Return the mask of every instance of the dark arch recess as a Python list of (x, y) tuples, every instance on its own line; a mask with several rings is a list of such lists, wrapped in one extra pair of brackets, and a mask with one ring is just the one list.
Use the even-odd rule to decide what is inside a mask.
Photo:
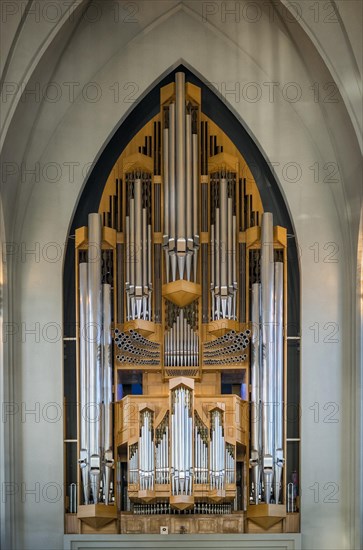
[(76, 228), (86, 225), (88, 213), (97, 211), (103, 190), (109, 174), (122, 151), (137, 132), (153, 117), (160, 111), (160, 88), (175, 80), (175, 72), (184, 71), (187, 80), (200, 87), (202, 91), (202, 111), (218, 125), (228, 136), (236, 146), (245, 159), (256, 181), (265, 210), (272, 212), (274, 217), (274, 223), (286, 227), (289, 235), (288, 244), (288, 334), (292, 336), (299, 335), (300, 286), (299, 281), (299, 266), (297, 248), (292, 223), (284, 200), (277, 183), (268, 164), (252, 138), (223, 101), (215, 94), (209, 86), (183, 65), (179, 65), (154, 87), (136, 106), (110, 139), (91, 172), (79, 200), (72, 222), (67, 244), (64, 268), (64, 310), (65, 336), (75, 336), (74, 271), (74, 233)]

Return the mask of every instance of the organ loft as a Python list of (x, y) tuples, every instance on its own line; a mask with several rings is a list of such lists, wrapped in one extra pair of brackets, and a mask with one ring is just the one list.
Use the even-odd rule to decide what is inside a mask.
[(121, 152), (102, 191), (98, 212), (90, 212), (87, 225), (77, 229), (75, 235), (75, 273), (77, 340), (77, 479), (66, 501), (66, 532), (91, 533), (228, 533), (299, 532), (299, 498), (288, 472), (286, 415), (287, 361), (286, 323), (287, 307), (287, 229), (275, 224), (268, 204), (264, 204), (249, 166), (228, 135), (203, 112), (201, 88), (187, 80), (183, 72), (176, 72), (175, 80), (160, 89), (160, 110), (132, 138)]

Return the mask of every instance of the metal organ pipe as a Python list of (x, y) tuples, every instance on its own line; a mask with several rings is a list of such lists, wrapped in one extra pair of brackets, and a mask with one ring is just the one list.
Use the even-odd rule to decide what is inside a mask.
[(103, 398), (104, 408), (103, 412), (104, 434), (104, 473), (103, 488), (105, 504), (109, 504), (110, 491), (110, 487), (112, 476), (112, 468), (114, 463), (113, 454), (113, 422), (112, 399), (112, 348), (111, 325), (111, 286), (108, 284), (102, 284), (103, 292)]
[(125, 219), (126, 241), (126, 280), (125, 284), (126, 294), (126, 298), (127, 318), (129, 319), (130, 314), (131, 310), (131, 299), (130, 301), (131, 289), (130, 287), (131, 283), (131, 255), (130, 248), (131, 250), (130, 227), (130, 215), (126, 215)]
[(164, 201), (164, 233), (163, 238), (165, 254), (165, 262), (166, 278), (166, 282), (169, 283), (169, 264), (168, 251), (169, 219), (169, 152), (169, 128), (164, 128), (163, 133), (163, 179)]
[(228, 309), (228, 315), (230, 318), (233, 317), (232, 312), (232, 298), (234, 289), (233, 286), (233, 271), (232, 267), (233, 255), (233, 217), (233, 213), (232, 196), (228, 196), (227, 201), (227, 215), (228, 219), (227, 238), (227, 248), (226, 252), (227, 256), (228, 278), (228, 299), (227, 303)]
[(220, 296), (220, 290), (221, 286), (220, 275), (220, 254), (221, 250), (220, 241), (220, 209), (216, 207), (215, 216), (215, 248), (214, 246), (215, 254), (215, 287), (216, 301), (214, 309), (215, 311), (216, 319), (220, 319), (220, 310), (221, 312), (220, 303), (221, 305)]
[[(135, 306), (135, 260), (136, 254), (135, 231), (135, 201), (132, 195), (131, 189), (129, 189), (130, 193), (129, 198), (129, 229), (130, 231), (128, 244), (127, 242), (126, 245), (129, 249), (130, 271), (130, 279), (129, 290), (130, 300), (127, 301), (130, 303), (130, 309), (127, 316), (128, 320), (134, 319), (136, 317)], [(130, 182), (129, 187), (132, 188), (132, 184)]]
[(199, 242), (199, 231), (198, 227), (199, 209), (199, 197), (198, 160), (199, 156), (198, 151), (198, 134), (193, 132), (192, 137), (192, 160), (193, 168), (192, 172), (193, 182), (193, 221), (194, 257), (193, 261), (194, 273), (194, 282), (197, 282), (197, 265)]
[[(176, 201), (175, 184), (175, 108), (175, 104), (171, 103), (169, 107), (169, 145), (168, 150), (169, 184), (169, 212), (175, 212)], [(170, 234), (167, 238), (168, 242), (168, 253), (170, 261), (170, 265), (172, 281), (176, 280), (177, 272), (177, 267), (175, 247), (176, 239), (176, 214), (169, 217), (170, 229)], [(164, 155), (166, 154), (164, 150)]]
[(251, 475), (253, 487), (253, 500), (256, 505), (259, 501), (259, 494), (261, 470), (261, 443), (260, 404), (260, 365), (261, 361), (260, 330), (261, 306), (261, 285), (255, 282), (252, 286), (252, 315), (251, 317), (253, 333), (251, 347), (251, 409), (251, 456), (250, 460), (251, 468)]
[(187, 249), (186, 264), (186, 274), (187, 280), (191, 280), (191, 272), (193, 253), (193, 248), (194, 244), (193, 239), (193, 215), (192, 208), (193, 190), (192, 186), (193, 182), (192, 177), (193, 170), (192, 147), (192, 126), (191, 115), (189, 112), (186, 116), (186, 203), (187, 207), (185, 212), (186, 220)]
[(88, 314), (87, 302), (88, 298), (88, 268), (87, 263), (79, 263), (79, 301), (80, 305), (79, 309), (80, 315), (80, 457), (79, 461), (81, 469), (84, 503), (88, 505), (90, 496), (89, 477), (89, 424), (87, 421), (87, 409), (89, 398), (89, 382), (88, 377), (89, 371), (87, 342)]
[(282, 470), (284, 462), (283, 451), (283, 262), (275, 262), (274, 267), (275, 282), (274, 295), (274, 312), (275, 320), (274, 324), (275, 334), (275, 383), (276, 391), (275, 400), (276, 404), (275, 411), (275, 451), (274, 474), (274, 488), (275, 502), (278, 503), (280, 498), (281, 483), (282, 477)]
[(143, 293), (142, 300), (142, 305), (143, 319), (146, 320), (148, 315), (148, 293), (149, 289), (148, 284), (148, 238), (147, 213), (146, 208), (142, 208), (142, 241), (141, 245), (142, 249), (142, 289)]
[(101, 403), (101, 371), (102, 367), (101, 358), (102, 311), (101, 278), (101, 241), (102, 237), (101, 216), (98, 214), (89, 214), (88, 218), (89, 228), (88, 271), (88, 296), (89, 310), (88, 314), (89, 326), (92, 331), (92, 335), (89, 339), (88, 346), (89, 368), (89, 408), (91, 408), (91, 412), (89, 420), (89, 443), (90, 465), (90, 481), (94, 503), (98, 502), (99, 497), (101, 470), (101, 421), (99, 412), (99, 408)]
[(263, 424), (262, 429), (263, 451), (263, 461), (264, 495), (266, 504), (270, 502), (273, 479), (274, 435), (274, 411), (275, 367), (274, 344), (274, 331), (273, 327), (274, 319), (274, 273), (273, 250), (273, 221), (271, 213), (265, 213), (262, 218), (261, 237), (261, 302), (262, 348), (264, 352), (262, 356), (263, 378), (262, 390), (263, 412)]

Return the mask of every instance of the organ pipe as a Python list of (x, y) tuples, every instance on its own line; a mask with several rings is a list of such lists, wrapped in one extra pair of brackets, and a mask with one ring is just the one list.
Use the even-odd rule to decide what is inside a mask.
[(84, 503), (88, 504), (90, 499), (89, 470), (89, 425), (86, 420), (86, 409), (88, 405), (89, 397), (89, 371), (87, 337), (88, 319), (88, 309), (87, 305), (88, 295), (88, 263), (79, 263), (80, 309), (80, 408), (81, 412), (80, 417), (80, 462), (83, 490), (83, 495)]
[(261, 317), (262, 339), (262, 363), (263, 373), (262, 382), (263, 418), (262, 434), (263, 454), (263, 465), (264, 495), (266, 503), (270, 503), (273, 480), (273, 459), (274, 451), (273, 447), (274, 427), (274, 412), (273, 408), (274, 398), (274, 380), (275, 368), (274, 345), (274, 331), (273, 327), (274, 319), (274, 274), (273, 251), (273, 222), (271, 213), (265, 213), (262, 218), (261, 237)]
[(260, 334), (261, 306), (261, 286), (258, 282), (252, 285), (252, 314), (251, 318), (253, 335), (252, 334), (251, 357), (251, 456), (250, 460), (251, 468), (251, 474), (253, 489), (253, 502), (258, 505), (259, 498), (261, 467), (261, 416), (260, 373), (261, 357)]
[(88, 218), (89, 222), (88, 272), (88, 301), (89, 305), (88, 316), (89, 326), (92, 334), (88, 341), (89, 373), (89, 405), (91, 417), (89, 423), (89, 453), (90, 475), (90, 485), (92, 490), (93, 502), (97, 503), (99, 499), (101, 472), (101, 420), (99, 412), (101, 401), (101, 389), (102, 355), (101, 350), (102, 316), (101, 271), (101, 243), (102, 235), (101, 216), (98, 214), (90, 214)]
[(276, 392), (275, 399), (276, 406), (275, 409), (275, 420), (274, 425), (275, 429), (274, 438), (275, 447), (274, 466), (274, 489), (275, 501), (277, 504), (280, 500), (282, 473), (282, 469), (284, 464), (283, 447), (283, 262), (275, 262), (274, 267), (275, 282), (274, 297), (274, 314), (275, 320), (274, 324), (275, 336), (275, 388)]
[(103, 401), (104, 407), (103, 412), (104, 434), (104, 443), (103, 447), (104, 453), (104, 478), (103, 483), (105, 504), (109, 504), (110, 500), (110, 488), (112, 477), (112, 468), (114, 463), (113, 454), (113, 421), (112, 398), (112, 347), (111, 324), (111, 286), (108, 284), (102, 284), (103, 292)]

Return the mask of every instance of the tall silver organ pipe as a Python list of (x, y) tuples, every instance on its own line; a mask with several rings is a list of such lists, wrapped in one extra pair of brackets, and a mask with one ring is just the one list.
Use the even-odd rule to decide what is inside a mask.
[(210, 459), (210, 485), (211, 489), (223, 489), (225, 484), (225, 444), (223, 422), (223, 412), (217, 409), (211, 412)]
[(280, 499), (282, 473), (282, 469), (284, 464), (283, 449), (283, 262), (275, 262), (274, 267), (275, 282), (274, 297), (274, 312), (275, 320), (274, 324), (275, 334), (275, 383), (276, 391), (275, 400), (276, 404), (275, 411), (275, 437), (274, 488), (275, 502), (278, 503)]
[(99, 499), (101, 472), (101, 417), (100, 413), (101, 399), (101, 385), (102, 363), (101, 343), (102, 327), (102, 305), (101, 282), (101, 245), (102, 233), (101, 218), (100, 214), (89, 214), (88, 219), (88, 235), (89, 239), (88, 256), (88, 302), (89, 306), (88, 313), (89, 328), (92, 333), (89, 337), (88, 346), (89, 374), (89, 406), (88, 410), (89, 434), (90, 476), (90, 483), (92, 490), (93, 502), (97, 503)]
[[(169, 226), (169, 182), (169, 128), (164, 128), (163, 133), (163, 179), (164, 201), (164, 230), (163, 241), (165, 245), (164, 252), (165, 250), (165, 261), (166, 281), (168, 284), (170, 280), (169, 269), (169, 246), (168, 237), (170, 229)], [(170, 107), (169, 112), (170, 114)]]
[(235, 209), (235, 173), (216, 172), (212, 175), (211, 198), (211, 225), (210, 229), (211, 241), (211, 292), (212, 296), (211, 305), (212, 309), (211, 314), (212, 320), (223, 319), (237, 319), (236, 299), (237, 289), (236, 262), (237, 223)]
[(192, 455), (193, 433), (192, 402), (192, 395), (191, 390), (181, 385), (172, 391), (171, 437), (171, 486), (173, 495), (191, 495), (193, 486), (193, 468)]
[(250, 460), (253, 491), (253, 502), (258, 505), (259, 499), (261, 468), (261, 410), (260, 403), (261, 399), (260, 392), (260, 371), (261, 357), (260, 334), (261, 304), (261, 285), (255, 282), (252, 286), (252, 311), (251, 319), (252, 323), (251, 362), (251, 456)]
[(80, 457), (79, 461), (81, 469), (84, 503), (88, 505), (90, 496), (89, 475), (89, 424), (87, 421), (87, 411), (89, 396), (89, 365), (87, 360), (88, 356), (87, 339), (88, 321), (88, 309), (87, 305), (88, 297), (88, 268), (87, 263), (79, 263), (79, 275), (80, 331)]
[(262, 358), (263, 374), (262, 379), (263, 425), (262, 429), (263, 459), (264, 496), (266, 504), (270, 502), (273, 478), (274, 436), (274, 418), (275, 372), (274, 335), (274, 277), (273, 218), (271, 213), (264, 213), (262, 217), (261, 238), (261, 303), (262, 347)]
[(175, 78), (175, 88), (176, 92), (175, 101), (169, 105), (165, 119), (163, 157), (164, 204), (168, 206), (169, 213), (164, 212), (164, 247), (166, 259), (166, 278), (167, 282), (186, 278), (186, 280), (196, 282), (197, 274), (197, 253), (199, 245), (198, 214), (198, 138), (196, 126), (193, 126), (193, 110), (190, 104), (186, 105), (185, 88), (185, 73), (177, 72)]
[(103, 412), (104, 434), (103, 448), (104, 452), (104, 470), (103, 489), (105, 504), (109, 504), (110, 498), (110, 486), (111, 484), (114, 460), (113, 455), (113, 421), (112, 398), (112, 346), (111, 323), (111, 285), (107, 284), (102, 284), (103, 292), (103, 399), (104, 407)]
[(127, 208), (125, 224), (126, 234), (126, 273), (127, 321), (138, 319), (152, 320), (151, 306), (152, 302), (151, 297), (152, 288), (151, 255), (151, 179), (149, 174), (140, 172), (127, 173)]
[(154, 440), (153, 417), (152, 411), (148, 410), (141, 411), (139, 443), (139, 474), (140, 490), (153, 490), (154, 486), (154, 471), (155, 467), (154, 460)]

